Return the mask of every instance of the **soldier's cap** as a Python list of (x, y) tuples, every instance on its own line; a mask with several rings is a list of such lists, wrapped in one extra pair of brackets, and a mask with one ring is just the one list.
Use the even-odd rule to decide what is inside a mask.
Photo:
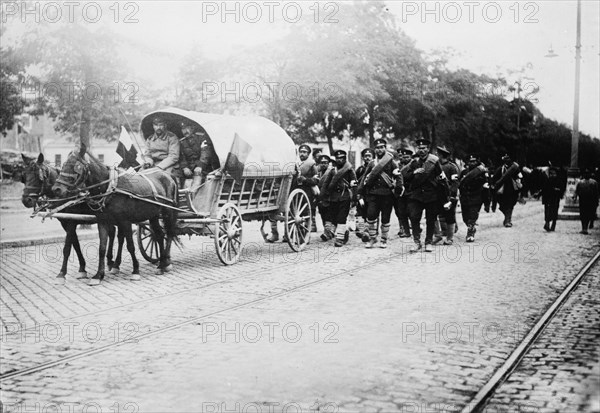
[(419, 145), (417, 146), (424, 145), (429, 147), (431, 145), (431, 141), (425, 138), (420, 138), (416, 140), (416, 144)]
[(298, 151), (306, 150), (309, 154), (310, 153), (312, 152), (310, 147), (309, 146), (305, 144), (301, 144), (298, 149)]
[(474, 162), (472, 161), (476, 162), (479, 161), (478, 157), (474, 154), (470, 154), (467, 158), (467, 162)]
[(186, 120), (183, 120), (180, 125), (182, 129), (187, 128), (185, 127), (193, 128), (193, 124), (190, 122)]
[(160, 116), (155, 116), (152, 121), (152, 124), (155, 125), (162, 124), (166, 124), (166, 121), (164, 117)]
[(370, 148), (366, 148), (361, 151), (361, 157), (363, 157), (368, 153), (370, 153), (373, 157), (374, 155), (374, 151)]
[(377, 147), (379, 145), (383, 145), (387, 146), (387, 141), (385, 139), (381, 138), (374, 140), (374, 146)]
[(403, 155), (411, 155), (411, 157), (414, 153), (413, 151), (407, 148), (400, 148), (396, 151), (400, 154)]
[(511, 160), (511, 158), (508, 154), (504, 154), (506, 155), (503, 155), (501, 159), (503, 160), (501, 161), (507, 161)]
[(443, 146), (437, 146), (437, 151), (443, 153), (447, 155), (449, 155), (451, 154), (450, 149), (449, 151), (445, 145), (441, 145)]
[(318, 158), (318, 162), (320, 163), (324, 161), (330, 162), (331, 160), (331, 158), (329, 156), (325, 154), (320, 154)]
[(314, 150), (313, 148), (312, 155), (316, 157), (322, 152), (324, 151), (320, 148), (315, 148)]
[(334, 151), (333, 155), (337, 158), (340, 157), (345, 157), (347, 156), (347, 152), (343, 150), (339, 149), (341, 150), (338, 150)]

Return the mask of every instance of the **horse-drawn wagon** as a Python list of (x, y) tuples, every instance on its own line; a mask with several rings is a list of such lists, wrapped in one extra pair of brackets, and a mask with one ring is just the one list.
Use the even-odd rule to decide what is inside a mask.
[[(194, 235), (213, 237), (217, 256), (223, 264), (229, 265), (239, 261), (242, 248), (243, 221), (262, 220), (261, 232), (266, 236), (263, 230), (265, 222), (270, 219), (283, 221), (286, 240), (293, 251), (301, 251), (309, 242), (312, 216), (308, 196), (300, 189), (291, 190), (295, 170), (296, 152), (293, 142), (286, 132), (273, 122), (259, 116), (231, 116), (202, 113), (171, 108), (149, 113), (141, 120), (141, 134), (146, 138), (153, 133), (152, 119), (159, 115), (166, 120), (168, 130), (181, 137), (181, 122), (185, 121), (192, 124), (210, 139), (220, 165), (218, 169), (209, 173), (204, 182), (179, 191), (178, 213), (176, 230), (178, 235)], [(139, 223), (137, 232), (139, 249), (146, 260), (154, 263), (159, 260), (159, 249), (153, 231), (147, 223)]]

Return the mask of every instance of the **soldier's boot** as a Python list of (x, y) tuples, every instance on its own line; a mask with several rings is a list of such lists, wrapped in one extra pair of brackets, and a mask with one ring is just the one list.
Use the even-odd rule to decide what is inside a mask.
[(346, 225), (344, 224), (339, 224), (336, 229), (335, 234), (335, 240), (334, 247), (341, 247), (345, 244), (346, 232)]
[(368, 227), (368, 231), (369, 239), (366, 248), (373, 248), (373, 247), (377, 242), (377, 220), (367, 220)]
[[(434, 226), (434, 234), (432, 242), (431, 240), (431, 245), (435, 245), (439, 243), (443, 238), (443, 234), (441, 226), (440, 221), (439, 219), (436, 219)], [(445, 225), (445, 221), (443, 224)]]
[(552, 223), (550, 227), (550, 231), (555, 231), (556, 225), (557, 220), (556, 222), (556, 220), (552, 220)]
[(379, 245), (380, 248), (387, 248), (387, 244), (391, 223), (386, 223), (388, 224), (382, 224), (381, 229), (381, 242)]
[(334, 230), (335, 232), (335, 227), (330, 221), (326, 221), (324, 227), (324, 232), (320, 237), (322, 241), (328, 241), (332, 239), (335, 235)]
[(278, 241), (279, 239), (279, 234), (276, 220), (270, 220), (271, 226), (271, 232), (270, 236), (265, 240), (269, 243), (273, 243)]
[(366, 230), (366, 227), (365, 222), (363, 217), (358, 217), (356, 218), (357, 222), (357, 228), (355, 233), (357, 237), (362, 238), (362, 237)]
[(314, 218), (315, 216), (313, 213), (313, 218), (311, 224), (311, 232), (318, 232), (316, 221)]
[(474, 242), (475, 238), (474, 239), (475, 233), (475, 228), (474, 224), (469, 224), (468, 227), (466, 239), (466, 242)]
[(410, 238), (411, 236), (410, 226), (409, 225), (408, 220), (404, 220), (401, 225), (401, 231), (399, 234), (400, 238)]
[(455, 226), (453, 225), (447, 225), (445, 230), (446, 236), (446, 240), (444, 241), (444, 245), (452, 245), (453, 243), (453, 238), (455, 231)]

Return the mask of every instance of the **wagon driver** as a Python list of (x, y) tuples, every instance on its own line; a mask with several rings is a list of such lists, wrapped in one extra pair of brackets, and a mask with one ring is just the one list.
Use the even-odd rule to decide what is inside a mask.
[(143, 169), (157, 167), (169, 173), (175, 178), (178, 176), (178, 163), (180, 152), (180, 145), (178, 137), (173, 133), (166, 129), (166, 122), (164, 118), (158, 116), (153, 119), (154, 134), (147, 138), (146, 143), (146, 148), (143, 155), (144, 159)]

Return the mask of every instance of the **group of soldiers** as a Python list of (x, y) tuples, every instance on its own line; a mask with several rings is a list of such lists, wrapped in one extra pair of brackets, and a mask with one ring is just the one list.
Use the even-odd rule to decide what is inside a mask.
[(219, 163), (209, 138), (203, 130), (189, 121), (184, 121), (180, 124), (182, 135), (181, 139), (174, 133), (168, 130), (166, 120), (160, 116), (156, 116), (152, 122), (154, 133), (146, 139), (145, 150), (143, 154), (144, 161), (143, 169), (157, 167), (171, 174), (174, 179), (178, 179), (180, 187), (184, 186), (186, 180), (191, 179), (200, 182), (205, 179), (208, 173), (219, 167)]
[[(465, 167), (462, 171), (451, 159), (451, 152), (444, 146), (437, 146), (437, 155), (430, 153), (431, 142), (426, 139), (417, 139), (415, 152), (407, 148), (399, 148), (396, 154), (389, 150), (385, 139), (376, 139), (373, 147), (361, 151), (362, 165), (355, 170), (348, 161), (346, 150), (337, 150), (330, 156), (320, 153), (311, 154), (311, 148), (304, 144), (299, 146), (299, 161), (294, 186), (303, 189), (310, 201), (314, 213), (318, 209), (324, 229), (320, 237), (323, 241), (333, 240), (336, 247), (342, 247), (349, 239), (347, 220), (352, 207), (356, 207), (356, 235), (370, 248), (377, 246), (387, 249), (389, 237), (391, 216), (393, 210), (400, 224), (399, 236), (403, 238), (413, 237), (415, 245), (411, 251), (433, 251), (433, 245), (443, 241), (445, 245), (453, 245), (456, 228), (456, 207), (460, 199), (462, 218), (467, 227), (466, 242), (474, 242), (477, 223), (482, 205), (488, 213), (491, 205), (494, 212), (497, 204), (504, 217), (504, 227), (512, 227), (512, 211), (517, 202), (522, 185), (519, 165), (506, 155), (502, 158), (503, 164), (492, 175), (476, 155), (468, 156)], [(274, 242), (279, 238), (275, 227), (267, 241)], [(423, 245), (421, 222), (425, 211), (425, 236)], [(318, 231), (313, 220), (313, 232)]]

